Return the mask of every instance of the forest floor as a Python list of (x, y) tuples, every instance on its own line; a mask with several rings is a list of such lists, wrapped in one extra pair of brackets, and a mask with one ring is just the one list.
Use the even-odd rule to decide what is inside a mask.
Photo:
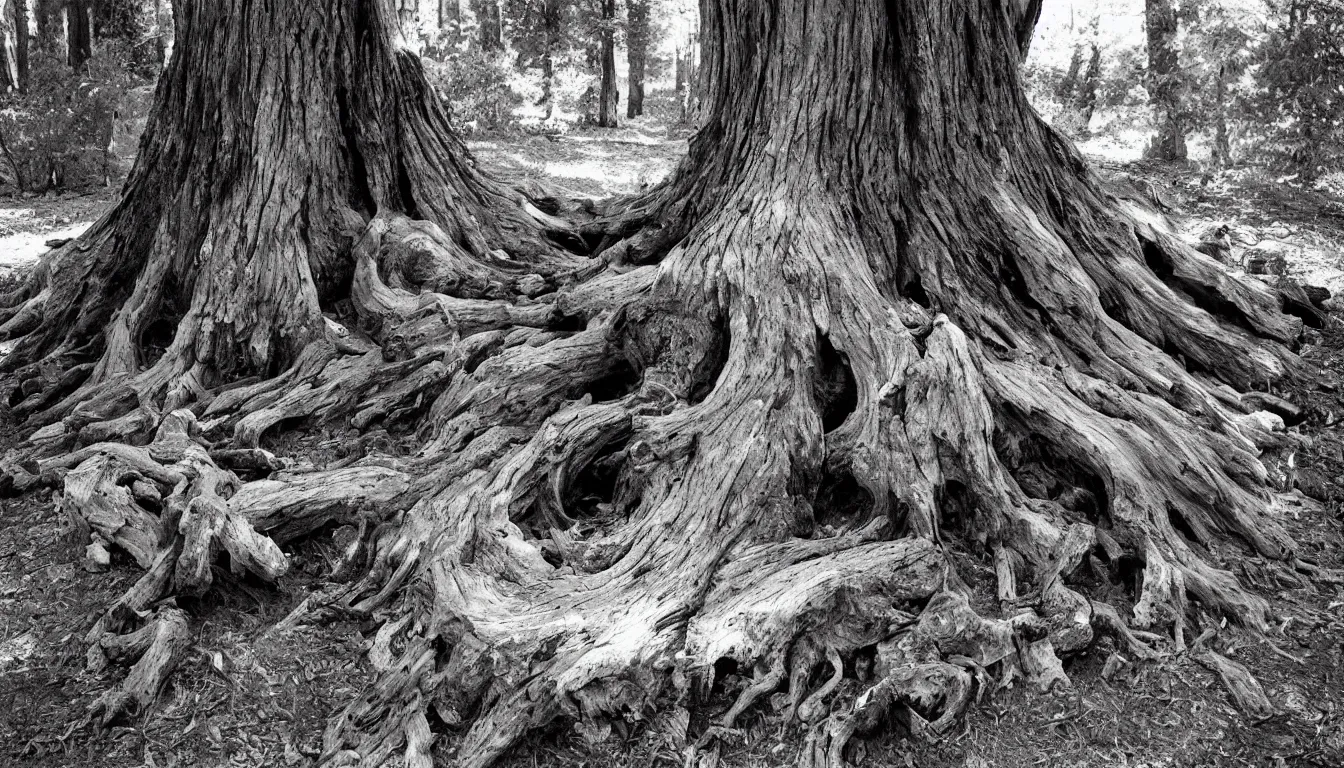
[[(187, 608), (196, 618), (192, 651), (152, 712), (101, 733), (82, 725), (87, 706), (125, 672), (115, 667), (100, 676), (85, 672), (83, 636), (95, 617), (140, 575), (132, 562), (118, 558), (108, 573), (88, 573), (48, 490), (0, 501), (0, 765), (107, 768), (191, 766), (301, 766), (313, 764), (327, 718), (371, 680), (366, 652), (376, 628), (351, 621), (273, 629), (326, 582), (337, 553), (332, 541), (317, 535), (296, 546), (291, 574), (274, 588), (217, 573), (217, 590)], [(1249, 666), (1280, 711), (1264, 722), (1249, 723), (1233, 706), (1217, 678), (1186, 653), (1103, 672), (1112, 649), (1104, 643), (1065, 662), (1074, 690), (1045, 695), (1016, 688), (987, 693), (955, 733), (934, 744), (907, 739), (896, 729), (861, 746), (863, 765), (902, 766), (1336, 766), (1344, 765), (1344, 586), (1275, 583), (1262, 563), (1237, 551), (1209, 553), (1267, 596), (1287, 621), (1262, 638), (1225, 626), (1211, 642), (1223, 653)], [(1197, 232), (1215, 222), (1232, 225), (1235, 249), (1269, 240), (1285, 244), (1290, 274), (1344, 296), (1344, 199), (1243, 173), (1208, 175), (1140, 164), (1102, 165), (1103, 172), (1148, 182)], [(686, 150), (685, 134), (640, 123), (616, 132), (578, 131), (559, 137), (531, 136), (470, 142), (482, 166), (506, 176), (538, 178), (588, 196), (634, 192), (662, 178)], [(1344, 419), (1344, 393), (1305, 391), (1282, 393), (1308, 406), (1312, 416), (1297, 428), (1310, 445), (1296, 456), (1297, 489), (1284, 496), (1283, 514), (1305, 556), (1328, 568), (1344, 568), (1344, 436), (1336, 424)], [(33, 265), (48, 239), (74, 236), (115, 201), (116, 189), (103, 194), (0, 201), (0, 290), (6, 289)], [(681, 742), (657, 721), (591, 746), (564, 722), (532, 737), (509, 762), (521, 766), (681, 766)], [(803, 734), (782, 726), (775, 712), (757, 710), (743, 719), (740, 737), (724, 743), (721, 765), (749, 767), (794, 764)], [(1335, 312), (1327, 328), (1309, 331), (1301, 352), (1337, 380), (1344, 379), (1344, 315)], [(993, 568), (982, 557), (960, 554), (958, 568), (992, 614)], [(716, 684), (716, 701), (696, 714), (692, 734), (729, 705), (745, 681), (729, 673)], [(318, 449), (331, 435), (318, 431), (286, 439), (286, 449)], [(16, 443), (19, 430), (0, 413), (0, 454)]]

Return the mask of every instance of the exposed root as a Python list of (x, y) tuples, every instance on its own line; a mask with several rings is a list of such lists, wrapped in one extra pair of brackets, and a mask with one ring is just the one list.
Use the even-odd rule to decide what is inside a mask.
[(144, 712), (155, 700), (169, 675), (185, 657), (190, 647), (189, 621), (187, 615), (176, 607), (160, 606), (142, 627), (127, 635), (102, 637), (91, 651), (91, 661), (95, 651), (108, 661), (124, 662), (129, 659), (137, 659), (126, 678), (115, 688), (105, 693), (91, 705), (90, 716), (106, 726), (122, 715), (135, 715)]
[(1275, 715), (1277, 710), (1269, 699), (1261, 685), (1245, 666), (1212, 650), (1204, 650), (1194, 655), (1197, 660), (1216, 674), (1228, 691), (1235, 705), (1254, 722), (1262, 721)]

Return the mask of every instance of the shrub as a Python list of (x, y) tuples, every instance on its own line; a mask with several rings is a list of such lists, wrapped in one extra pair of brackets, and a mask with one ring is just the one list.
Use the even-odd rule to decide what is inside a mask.
[(0, 146), (5, 170), (0, 180), (22, 192), (57, 190), (81, 191), (110, 183), (127, 170), (123, 162), (109, 151), (119, 117), (134, 120), (141, 115), (123, 115), (129, 103), (144, 112), (148, 99), (127, 99), (133, 89), (147, 82), (133, 73), (122, 45), (99, 46), (85, 73), (75, 73), (58, 54), (41, 49), (33, 50), (28, 93), (13, 92), (0, 96)]
[(449, 50), (439, 59), (425, 58), (424, 63), (428, 77), (440, 94), (450, 104), (454, 126), (466, 134), (476, 132), (506, 132), (515, 129), (517, 124), (514, 112), (523, 102), (522, 97), (510, 86), (514, 75), (509, 58), (504, 54), (492, 54), (473, 49), (464, 51)]

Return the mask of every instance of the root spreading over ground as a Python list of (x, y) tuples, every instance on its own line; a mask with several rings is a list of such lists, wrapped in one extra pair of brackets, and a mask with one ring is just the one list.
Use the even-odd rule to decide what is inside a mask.
[[(774, 697), (808, 732), (809, 762), (842, 766), (847, 744), (899, 715), (913, 733), (944, 734), (982, 691), (1020, 679), (1043, 690), (1070, 684), (1059, 660), (1107, 632), (1140, 657), (1186, 646), (1186, 621), (1196, 608), (1259, 629), (1272, 608), (1209, 561), (1210, 546), (1233, 546), (1305, 572), (1273, 511), (1266, 455), (1292, 448), (1281, 418), (1241, 395), (1272, 381), (1311, 375), (1290, 351), (1302, 324), (1274, 289), (1233, 279), (1135, 200), (1102, 188), (1074, 151), (1030, 111), (1016, 82), (1019, 31), (995, 2), (850, 3), (842, 14), (822, 0), (709, 4), (705, 25), (714, 107), (678, 173), (640, 198), (582, 205), (501, 185), (474, 170), (411, 57), (397, 50), (380, 2), (347, 0), (329, 17), (299, 6), (264, 11), (238, 1), (190, 7), (126, 201), (87, 235), (51, 254), (20, 291), (0, 298), (0, 335), (21, 340), (2, 365), (15, 375), (7, 404), (35, 430), (0, 466), (11, 490), (52, 484), (95, 565), (123, 550), (145, 574), (88, 632), (89, 663), (135, 665), (92, 714), (102, 723), (149, 706), (189, 643), (189, 616), (173, 600), (209, 590), (219, 567), (271, 583), (287, 573), (286, 543), (337, 524), (356, 527), (339, 569), (350, 581), (310, 608), (376, 619), (371, 661), (380, 677), (329, 726), (323, 759), (330, 765), (432, 764), (431, 749), (460, 766), (487, 766), (528, 733), (563, 717), (587, 727), (700, 705), (723, 664), (750, 671), (753, 680), (690, 750), (707, 750), (746, 713)], [(320, 469), (262, 448), (268, 435), (301, 424), (415, 436), (413, 455), (371, 454)], [(1000, 605), (992, 618), (972, 608), (951, 552), (993, 559)], [(1082, 573), (1130, 585), (1128, 606), (1090, 599)], [(233, 24), (269, 42), (260, 58), (234, 57)], [(1253, 694), (1246, 670), (1210, 657), (1220, 674)], [(232, 87), (192, 89), (201, 72)]]

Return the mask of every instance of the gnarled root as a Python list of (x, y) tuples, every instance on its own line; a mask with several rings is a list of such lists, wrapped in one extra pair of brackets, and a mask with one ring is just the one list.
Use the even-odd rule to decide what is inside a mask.
[(170, 605), (162, 605), (149, 616), (143, 626), (131, 633), (117, 636), (105, 635), (90, 651), (91, 666), (96, 670), (110, 661), (124, 662), (128, 659), (137, 659), (127, 676), (116, 688), (102, 694), (91, 706), (90, 716), (106, 727), (121, 715), (133, 715), (141, 713), (153, 703), (170, 674), (186, 656), (190, 646), (189, 620), (184, 611)]

